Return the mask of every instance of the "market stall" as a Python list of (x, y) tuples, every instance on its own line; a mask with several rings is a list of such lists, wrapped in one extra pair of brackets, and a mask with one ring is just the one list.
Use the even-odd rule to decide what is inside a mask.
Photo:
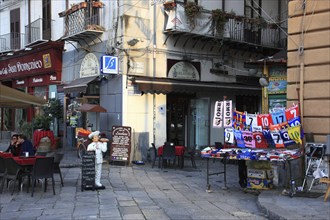
[[(213, 127), (224, 128), (224, 140), (226, 148), (218, 149), (214, 147), (208, 147), (201, 151), (202, 158), (206, 158), (207, 162), (207, 190), (210, 190), (209, 176), (214, 175), (223, 174), (226, 189), (226, 164), (229, 160), (252, 161), (262, 163), (266, 161), (273, 164), (278, 163), (287, 164), (288, 169), (290, 176), (290, 181), (295, 182), (291, 174), (291, 162), (304, 157), (304, 150), (302, 147), (302, 139), (304, 135), (301, 125), (299, 110), (297, 104), (287, 109), (282, 108), (274, 109), (268, 114), (262, 114), (242, 112), (236, 110), (232, 111), (232, 100), (225, 100), (216, 102), (214, 114)], [(255, 189), (269, 189), (272, 185), (272, 173), (269, 168), (255, 169), (251, 166), (248, 170), (247, 187)], [(219, 159), (223, 161), (224, 167), (223, 171), (215, 173), (209, 173), (209, 158)]]

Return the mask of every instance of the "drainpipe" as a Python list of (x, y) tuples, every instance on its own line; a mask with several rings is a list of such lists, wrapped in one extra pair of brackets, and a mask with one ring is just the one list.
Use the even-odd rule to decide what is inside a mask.
[(304, 111), (303, 112), (304, 102), (303, 104), (304, 100), (304, 96), (303, 98), (304, 94), (304, 65), (303, 61), (300, 65), (300, 84), (299, 89), (300, 87), (299, 92), (299, 99), (300, 107), (299, 105), (300, 113), (301, 121), (301, 125), (303, 128)]
[(225, 0), (223, 0), (222, 3), (222, 10), (225, 11)]
[[(153, 68), (153, 77), (157, 76), (156, 75), (155, 73), (156, 69), (156, 33), (156, 26), (157, 28), (156, 21), (156, 3), (154, 3), (153, 8)], [(157, 95), (153, 94), (153, 143), (156, 144), (156, 96)]]

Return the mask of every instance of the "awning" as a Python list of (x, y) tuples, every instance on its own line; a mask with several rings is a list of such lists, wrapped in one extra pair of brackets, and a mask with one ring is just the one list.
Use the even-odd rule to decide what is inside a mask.
[(103, 107), (99, 105), (93, 104), (84, 104), (82, 105), (78, 108), (77, 109), (78, 111), (85, 112), (107, 112), (107, 110)]
[(261, 87), (259, 86), (246, 85), (237, 83), (232, 83), (210, 82), (204, 82), (198, 81), (184, 80), (165, 78), (159, 78), (139, 76), (131, 76), (130, 77), (133, 83), (138, 85), (138, 90), (144, 93), (149, 93), (153, 94), (154, 93), (159, 94), (161, 93), (166, 94), (174, 92), (181, 93), (194, 93), (202, 91), (214, 91), (227, 89), (230, 90), (242, 90), (257, 91), (257, 92), (261, 91)]
[(93, 76), (91, 77), (85, 77), (74, 80), (70, 83), (68, 84), (64, 84), (63, 88), (65, 93), (80, 92), (86, 92), (87, 87), (89, 83), (93, 82), (97, 77), (98, 76)]
[(0, 107), (15, 108), (27, 108), (32, 106), (33, 105), (41, 106), (47, 103), (44, 99), (31, 95), (3, 85), (0, 82)]

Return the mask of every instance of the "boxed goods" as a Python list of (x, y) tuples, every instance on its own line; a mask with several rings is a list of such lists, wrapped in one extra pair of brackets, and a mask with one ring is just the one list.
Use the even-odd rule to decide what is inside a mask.
[(268, 179), (251, 178), (247, 178), (247, 188), (256, 189), (271, 189), (273, 186), (273, 184), (272, 180)]
[(271, 179), (275, 176), (274, 175), (273, 169), (252, 169), (248, 168), (247, 171), (247, 177), (250, 178), (254, 178), (267, 179)]

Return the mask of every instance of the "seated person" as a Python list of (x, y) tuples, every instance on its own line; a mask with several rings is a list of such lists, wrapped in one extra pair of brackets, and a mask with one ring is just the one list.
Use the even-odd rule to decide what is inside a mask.
[(24, 156), (25, 154), (25, 152), (29, 152), (29, 155), (32, 156), (36, 153), (35, 152), (33, 145), (31, 141), (27, 140), (26, 136), (22, 134), (19, 134), (18, 137), (18, 142), (21, 146), (20, 156)]
[(13, 134), (15, 135), (12, 135), (10, 144), (5, 152), (9, 152), (13, 154), (13, 156), (20, 156), (20, 151), (21, 147), (19, 143), (18, 142), (18, 134)]

